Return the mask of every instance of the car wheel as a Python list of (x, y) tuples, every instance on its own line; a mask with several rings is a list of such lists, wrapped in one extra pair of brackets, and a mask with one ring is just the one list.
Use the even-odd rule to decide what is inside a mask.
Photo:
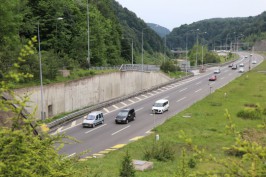
[(96, 127), (95, 126), (95, 124), (92, 124), (92, 128)]
[(127, 118), (126, 123), (127, 125), (129, 122)]
[(102, 125), (104, 122), (104, 120), (102, 120), (101, 123)]
[(133, 122), (135, 119), (135, 115), (133, 118)]

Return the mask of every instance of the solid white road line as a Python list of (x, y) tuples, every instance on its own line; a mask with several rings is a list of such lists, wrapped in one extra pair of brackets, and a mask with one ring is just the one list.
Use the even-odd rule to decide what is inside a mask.
[(114, 135), (130, 127), (130, 125), (128, 125), (128, 126), (121, 129), (117, 131), (110, 135)]
[(85, 132), (86, 134), (98, 129), (103, 127), (107, 125), (108, 124), (104, 124), (102, 125), (97, 127), (92, 129), (92, 130)]

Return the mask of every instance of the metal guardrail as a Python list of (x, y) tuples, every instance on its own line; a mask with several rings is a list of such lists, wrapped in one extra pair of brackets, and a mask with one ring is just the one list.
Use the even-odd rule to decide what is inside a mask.
[(169, 82), (155, 86), (149, 89), (142, 90), (138, 92), (136, 92), (126, 96), (124, 96), (117, 98), (104, 102), (92, 106), (72, 113), (68, 115), (56, 120), (52, 122), (47, 124), (47, 126), (51, 129), (56, 128), (57, 126), (79, 118), (84, 115), (88, 114), (89, 112), (101, 109), (122, 101), (128, 99), (132, 97), (135, 97), (144, 93), (152, 91), (165, 86), (168, 85), (181, 81), (188, 78), (193, 77), (193, 74), (178, 79), (174, 79)]
[(122, 71), (160, 71), (160, 66), (156, 65), (149, 65), (135, 64), (131, 65), (133, 64), (125, 64), (121, 65), (121, 66), (119, 70)]

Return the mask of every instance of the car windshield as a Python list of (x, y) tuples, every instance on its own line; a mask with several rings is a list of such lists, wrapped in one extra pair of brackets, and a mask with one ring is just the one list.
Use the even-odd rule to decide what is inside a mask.
[(128, 112), (126, 111), (122, 111), (118, 113), (118, 116), (124, 117), (127, 116)]
[(163, 107), (163, 103), (155, 103), (154, 106), (157, 107)]
[(96, 117), (92, 115), (88, 115), (86, 118), (86, 120), (94, 120), (95, 118)]

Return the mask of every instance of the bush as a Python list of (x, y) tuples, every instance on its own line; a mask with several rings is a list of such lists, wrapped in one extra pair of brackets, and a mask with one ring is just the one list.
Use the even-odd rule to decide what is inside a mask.
[(144, 159), (146, 160), (155, 159), (159, 161), (163, 161), (165, 162), (170, 160), (174, 160), (174, 155), (175, 153), (174, 148), (171, 147), (173, 146), (168, 143), (162, 142), (164, 143), (154, 143), (152, 147), (150, 148), (145, 148), (144, 155)]
[(260, 110), (261, 109), (257, 109), (245, 108), (245, 109), (238, 112), (237, 115), (237, 116), (242, 118), (245, 119), (261, 119), (262, 113)]

